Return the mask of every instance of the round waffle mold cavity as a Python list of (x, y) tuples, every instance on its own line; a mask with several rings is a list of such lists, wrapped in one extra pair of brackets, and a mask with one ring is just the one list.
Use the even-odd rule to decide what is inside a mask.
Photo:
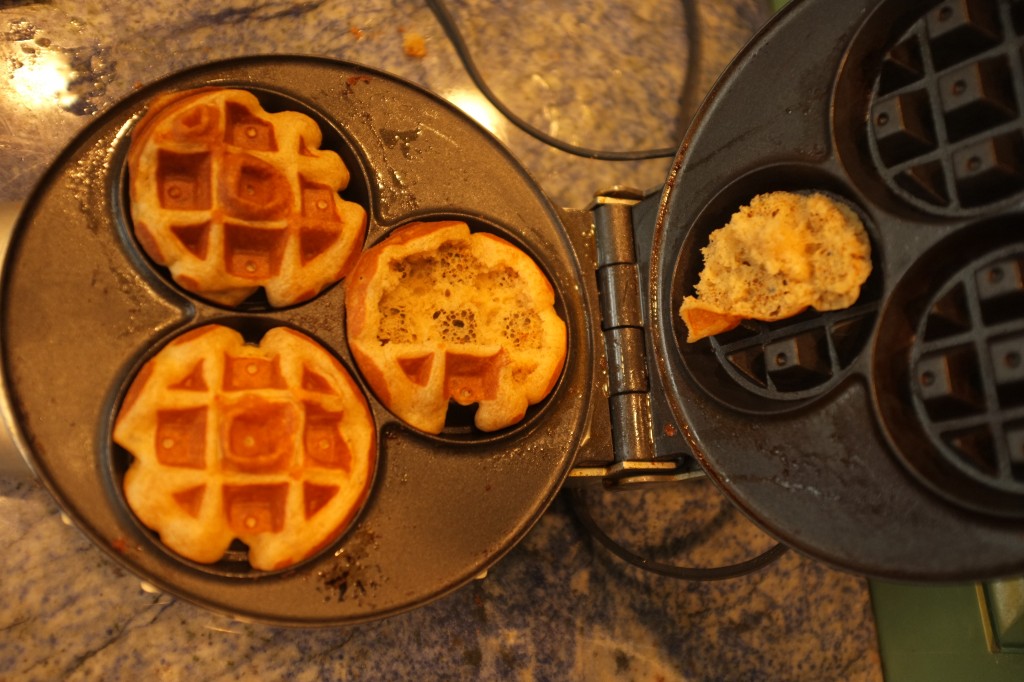
[(998, 250), (966, 265), (932, 298), (919, 324), (911, 358), (914, 407), (924, 429), (937, 455), (970, 477), (995, 490), (1021, 496), (1021, 510), (1024, 514), (1024, 244)]
[(948, 214), (970, 213), (1019, 198), (1024, 189), (1024, 82), (1020, 79), (1024, 28), (1024, 7), (1019, 3), (994, 0), (951, 0), (938, 4), (917, 18), (886, 52), (872, 90), (868, 112), (868, 137), (875, 169), (893, 192), (918, 208)]
[[(739, 410), (767, 413), (789, 409), (826, 393), (840, 383), (860, 355), (873, 329), (882, 288), (879, 260), (872, 237), (872, 272), (855, 304), (847, 309), (822, 312), (811, 309), (791, 318), (774, 322), (746, 320), (733, 330), (693, 343), (686, 343), (687, 329), (678, 314), (674, 314), (675, 340), (686, 368), (702, 388), (717, 399)], [(841, 184), (811, 168), (783, 166), (765, 169), (741, 178), (719, 193), (700, 215), (687, 237), (677, 265), (673, 289), (674, 313), (678, 312), (683, 297), (693, 292), (703, 266), (701, 248), (707, 245), (710, 233), (726, 224), (733, 213), (757, 194), (781, 190), (803, 193), (819, 192), (845, 204), (857, 213), (871, 237), (874, 229), (869, 217), (856, 205), (845, 198)]]
[(1024, 244), (1005, 241), (1005, 227), (1021, 218), (1012, 216), (972, 228), (973, 238), (961, 233), (941, 243), (900, 282), (883, 315), (878, 336), (874, 372), (879, 414), (900, 461), (924, 484), (947, 499), (970, 510), (998, 516), (1024, 518)]
[[(355, 522), (372, 486), (377, 454), (372, 434), (367, 462), (364, 448), (351, 448), (364, 434), (345, 433), (342, 422), (359, 423), (359, 410), (338, 409), (344, 400), (351, 407), (367, 401), (349, 368), (340, 363), (331, 369), (332, 351), (297, 329), (300, 341), (291, 357), (246, 353), (246, 347), (259, 345), (271, 329), (288, 329), (268, 319), (233, 317), (179, 331), (155, 348), (140, 371), (125, 377), (131, 386), (119, 402), (125, 412), (132, 390), (143, 390), (137, 379), (168, 344), (189, 343), (205, 334), (221, 334), (214, 325), (239, 333), (243, 345), (212, 359), (187, 351), (183, 357), (191, 360), (180, 382), (160, 386), (164, 401), (129, 417), (139, 424), (154, 420), (155, 451), (134, 453), (122, 445), (112, 443), (110, 465), (112, 485), (125, 509), (149, 540), (149, 546), (198, 571), (226, 577), (262, 577), (301, 566), (339, 542)], [(295, 532), (300, 509), (306, 523), (317, 524), (316, 515), (327, 513), (340, 523), (308, 557), (278, 569), (254, 569), (249, 560), (249, 546), (236, 537), (219, 560), (204, 564), (182, 556), (162, 542), (156, 531), (146, 528), (126, 497), (124, 478), (132, 465), (160, 471), (159, 484), (148, 493), (167, 505), (164, 530), (194, 535), (207, 532), (196, 527), (183, 531), (198, 518), (240, 534)], [(207, 499), (222, 500), (223, 522), (219, 513), (203, 503)], [(168, 378), (168, 360), (143, 383), (151, 383), (156, 374)], [(363, 427), (374, 433), (373, 419), (368, 407)]]
[[(449, 400), (443, 429), (437, 435), (416, 429), (422, 438), (456, 446), (469, 442), (482, 443), (506, 437), (516, 433), (529, 430), (558, 393), (565, 374), (565, 365), (570, 362), (574, 344), (571, 327), (567, 325), (566, 353), (562, 368), (546, 396), (538, 402), (528, 406), (522, 419), (496, 431), (484, 432), (476, 427), (474, 422), (479, 403), (465, 405)], [(472, 234), (483, 233), (490, 234), (508, 242), (528, 256), (536, 264), (555, 291), (554, 311), (563, 322), (568, 319), (564, 303), (565, 295), (557, 279), (553, 277), (551, 265), (541, 253), (518, 237), (512, 230), (480, 217), (451, 214), (417, 215), (415, 222), (423, 223), (453, 221), (464, 222)], [(442, 307), (443, 301), (439, 301), (437, 310), (427, 312), (441, 324), (449, 321), (460, 334), (475, 334), (477, 307), (470, 300), (462, 309), (450, 310)], [(482, 362), (475, 359), (467, 365), (474, 374), (496, 372), (499, 364), (507, 361), (504, 352)], [(431, 358), (431, 364), (440, 356), (458, 355), (459, 344), (448, 343), (445, 350), (437, 350)], [(392, 233), (410, 223), (395, 225), (382, 235), (382, 241)], [(387, 412), (396, 419), (402, 419), (390, 408)], [(517, 319), (517, 311), (510, 311), (511, 319)], [(415, 315), (415, 311), (401, 312), (403, 319), (406, 314)], [(515, 336), (510, 335), (507, 340), (511, 345)], [(356, 362), (356, 370), (364, 375)]]
[[(303, 263), (335, 244), (343, 225), (336, 211), (323, 210), (334, 201), (326, 192), (334, 193), (299, 173), (299, 178), (279, 177), (301, 188), (301, 219), (292, 222), (310, 225), (292, 234), (279, 227), (281, 220), (254, 219), (242, 208), (225, 205), (217, 186), (227, 180), (211, 174), (211, 165), (223, 175), (228, 173), (220, 151), (206, 154), (163, 154), (159, 159), (168, 167), (157, 174), (169, 177), (169, 189), (177, 198), (184, 225), (173, 231), (191, 253), (205, 253), (222, 242), (224, 266), (233, 276), (253, 279), (257, 283), (265, 281), (280, 269), (287, 253), (289, 240), (298, 240), (302, 247), (295, 250)], [(314, 121), (323, 137), (318, 149), (337, 153), (350, 175), (348, 185), (338, 193), (346, 201), (368, 210), (371, 196), (363, 161), (347, 138), (332, 120), (305, 101), (271, 89), (244, 84), (225, 83), (221, 87), (246, 91), (254, 95), (265, 113), (298, 112)], [(198, 296), (174, 281), (168, 268), (153, 261), (140, 245), (131, 216), (128, 165), (125, 161), (129, 145), (123, 145), (119, 152), (121, 193), (115, 198), (126, 243), (134, 245), (140, 261), (152, 274), (187, 297)], [(265, 157), (275, 145), (273, 129), (247, 113), (227, 122), (225, 133), (239, 140), (236, 152), (252, 149)], [(268, 165), (236, 169), (236, 182), (253, 186), (249, 191), (273, 193), (277, 176), (264, 170)], [(260, 287), (240, 303), (227, 307), (231, 310), (258, 312), (271, 310), (264, 288)], [(339, 282), (325, 285), (319, 296)], [(220, 238), (211, 237), (216, 230), (222, 234)], [(200, 295), (209, 304), (220, 305)], [(236, 241), (240, 248), (231, 248)], [(205, 214), (208, 220), (199, 220)]]

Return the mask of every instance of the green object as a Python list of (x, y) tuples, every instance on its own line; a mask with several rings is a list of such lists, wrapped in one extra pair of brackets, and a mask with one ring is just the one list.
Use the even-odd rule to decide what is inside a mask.
[(1024, 578), (976, 585), (925, 586), (897, 584), (874, 580), (870, 584), (885, 682), (960, 682), (970, 680), (1021, 682), (1024, 678), (1024, 649), (1019, 643), (1024, 640)]
[(979, 587), (979, 599), (981, 600), (983, 620), (987, 623), (990, 648), (996, 651), (1012, 652), (1024, 655), (1024, 577), (987, 583)]
[(771, 0), (774, 12), (779, 10), (788, 3), (788, 0)]

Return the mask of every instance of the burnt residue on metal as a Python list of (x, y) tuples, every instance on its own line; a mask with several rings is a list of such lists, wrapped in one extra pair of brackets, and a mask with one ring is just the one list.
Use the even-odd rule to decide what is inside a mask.
[(379, 549), (375, 534), (370, 530), (361, 528), (346, 541), (345, 546), (333, 553), (334, 560), (325, 562), (314, 573), (319, 591), (323, 594), (324, 601), (336, 601), (357, 600), (363, 602), (372, 601), (374, 595), (386, 579), (379, 565), (373, 562), (372, 557), (375, 549)]
[(423, 131), (420, 126), (410, 130), (380, 129), (380, 137), (384, 144), (389, 148), (398, 148), (406, 159), (412, 159), (413, 145), (420, 137)]

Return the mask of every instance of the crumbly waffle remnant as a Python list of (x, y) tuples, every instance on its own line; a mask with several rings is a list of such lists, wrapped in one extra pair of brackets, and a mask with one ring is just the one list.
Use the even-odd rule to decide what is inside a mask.
[(871, 270), (870, 242), (866, 230), (856, 213), (843, 204), (821, 194), (802, 195), (788, 192), (775, 192), (756, 196), (732, 216), (728, 224), (712, 233), (708, 246), (703, 249), (704, 266), (693, 296), (685, 297), (679, 312), (688, 329), (687, 341), (691, 342), (733, 329), (744, 319), (775, 321), (795, 316), (809, 307), (822, 311), (842, 309), (854, 305)]
[(450, 400), (462, 405), (478, 404), (474, 424), (483, 431), (494, 431), (522, 420), (529, 405), (539, 402), (551, 391), (562, 369), (566, 352), (566, 326), (554, 309), (554, 293), (549, 281), (534, 261), (518, 247), (489, 233), (471, 233), (465, 222), (439, 221), (406, 225), (363, 254), (346, 283), (348, 341), (360, 370), (382, 402), (404, 421), (426, 432), (437, 433), (443, 429)]

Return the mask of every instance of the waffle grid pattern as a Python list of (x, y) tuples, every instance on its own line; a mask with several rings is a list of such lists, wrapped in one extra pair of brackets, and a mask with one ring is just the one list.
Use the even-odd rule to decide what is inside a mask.
[(142, 522), (159, 533), (165, 544), (187, 557), (205, 563), (220, 560), (236, 538), (249, 546), (249, 562), (256, 568), (267, 570), (299, 561), (327, 540), (350, 519), (365, 494), (372, 471), (374, 428), (367, 405), (341, 366), (308, 337), (282, 327), (269, 331), (258, 346), (245, 344), (239, 333), (222, 326), (207, 326), (186, 334), (161, 350), (135, 378), (118, 418), (113, 437), (136, 458), (125, 476), (125, 497)]
[(1024, 98), (1022, 59), (1024, 40), (1024, 4), (992, 0), (956, 0), (941, 3), (918, 19), (887, 54), (872, 92), (868, 128), (871, 149), (878, 172), (891, 189), (914, 205), (943, 213), (971, 212), (1019, 196), (1024, 189)]
[(919, 326), (912, 360), (915, 409), (939, 455), (958, 468), (994, 488), (1013, 493), (1024, 493), (1024, 247), (1017, 246), (984, 260), (972, 263), (956, 274), (933, 300)]

